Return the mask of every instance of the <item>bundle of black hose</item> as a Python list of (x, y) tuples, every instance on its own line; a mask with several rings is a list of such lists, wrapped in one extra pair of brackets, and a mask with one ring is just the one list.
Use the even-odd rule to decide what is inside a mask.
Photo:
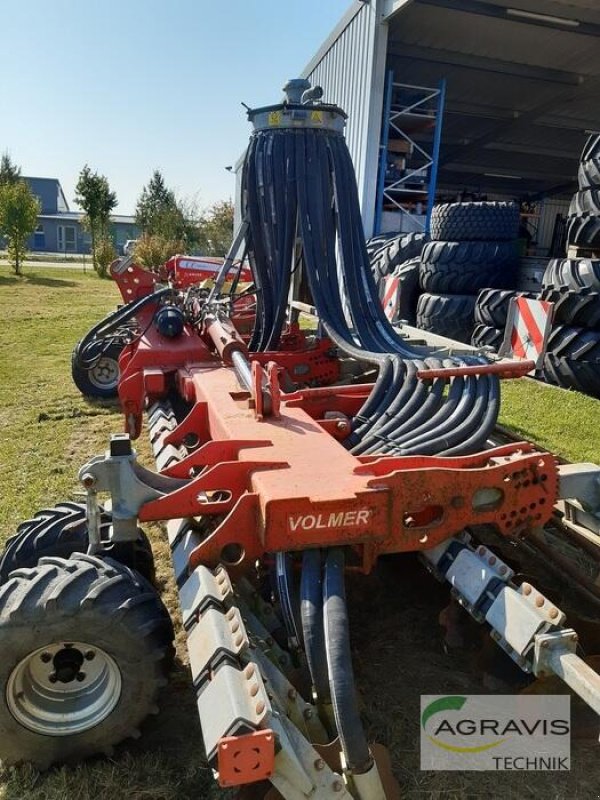
[[(289, 273), (297, 260), (296, 246), (299, 239), (302, 250), (302, 268), (323, 327), (336, 346), (343, 352), (362, 361), (377, 365), (380, 371), (374, 388), (353, 422), (353, 430), (345, 445), (361, 452), (417, 452), (427, 444), (427, 452), (435, 453), (445, 448), (460, 452), (462, 435), (470, 453), (474, 440), (483, 440), (489, 421), (489, 412), (481, 398), (492, 398), (498, 386), (497, 377), (454, 380), (447, 395), (445, 381), (423, 382), (415, 377), (418, 363), (427, 369), (428, 361), (397, 334), (384, 315), (371, 271), (362, 226), (358, 196), (351, 160), (342, 135), (331, 130), (301, 129), (263, 130), (253, 137), (243, 175), (250, 227), (248, 238), (249, 254), (259, 288), (257, 322), (251, 345), (259, 349), (279, 336), (279, 322), (287, 304)], [(298, 221), (293, 238), (285, 234), (284, 213)], [(447, 419), (456, 427), (456, 434), (445, 436)], [(414, 429), (418, 431), (418, 442), (412, 442)], [(441, 425), (445, 435), (437, 435), (437, 425)], [(489, 406), (497, 414), (497, 403)], [(266, 230), (275, 223), (276, 230)]]
[(336, 724), (343, 752), (350, 771), (361, 774), (369, 770), (373, 762), (359, 713), (352, 664), (352, 655), (350, 645), (348, 615), (346, 603), (344, 577), (345, 557), (343, 548), (333, 548), (327, 552), (325, 568), (324, 595), (324, 630), (330, 690)]

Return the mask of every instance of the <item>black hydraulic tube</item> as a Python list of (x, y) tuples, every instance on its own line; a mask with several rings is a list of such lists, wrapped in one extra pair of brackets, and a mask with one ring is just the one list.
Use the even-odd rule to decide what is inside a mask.
[(330, 699), (330, 692), (326, 656), (323, 611), (323, 596), (321, 552), (315, 549), (304, 550), (303, 557), (300, 589), (301, 609), (301, 619), (305, 651), (312, 682), (319, 703), (328, 703)]
[(352, 666), (352, 656), (350, 646), (348, 616), (345, 595), (344, 575), (345, 557), (343, 548), (333, 548), (328, 551), (325, 564), (324, 597), (324, 622), (325, 640), (330, 691), (336, 724), (343, 752), (350, 771), (360, 774), (368, 771), (373, 763), (359, 713)]

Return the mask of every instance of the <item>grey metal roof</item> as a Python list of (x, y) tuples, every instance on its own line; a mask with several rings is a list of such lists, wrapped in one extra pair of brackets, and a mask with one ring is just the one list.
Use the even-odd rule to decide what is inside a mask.
[[(574, 190), (579, 154), (589, 131), (600, 129), (600, 0), (417, 0), (398, 4), (398, 12), (389, 17), (388, 62), (397, 82), (436, 86), (442, 77), (447, 80), (447, 97), (440, 162), (439, 185), (521, 195), (568, 194)], [(430, 133), (422, 134), (425, 142)]]

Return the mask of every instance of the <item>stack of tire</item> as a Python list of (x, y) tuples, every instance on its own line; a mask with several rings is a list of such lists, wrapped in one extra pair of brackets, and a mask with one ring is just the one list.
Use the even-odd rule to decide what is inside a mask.
[(580, 257), (551, 260), (544, 274), (542, 298), (554, 303), (553, 327), (547, 343), (543, 374), (548, 382), (600, 397), (600, 134), (593, 134), (588, 138), (582, 153), (578, 173), (579, 189), (573, 197), (568, 214), (567, 243), (569, 248), (575, 248), (575, 254)]
[(600, 250), (600, 134), (592, 134), (588, 139), (585, 145), (581, 156), (578, 174), (579, 191), (573, 196), (570, 206), (567, 222), (567, 245), (586, 250)]
[(471, 341), (472, 345), (479, 348), (490, 347), (498, 351), (504, 339), (506, 325), (511, 299), (519, 297), (524, 297), (534, 299), (538, 296), (530, 292), (490, 289), (484, 289), (479, 294), (476, 300), (474, 314), (475, 326)]
[(418, 301), (416, 320), (418, 327), (449, 338), (470, 343), (475, 324), (475, 309), (477, 294), (484, 288), (511, 289), (515, 286), (518, 263), (517, 237), (519, 222), (519, 209), (517, 204), (506, 202), (468, 202), (437, 205), (433, 210), (431, 221), (431, 241), (423, 248), (419, 274), (420, 286), (423, 291)]
[(557, 259), (550, 262), (544, 276), (542, 298), (555, 303), (553, 327), (548, 339), (543, 371), (544, 377), (548, 382), (567, 388), (575, 389), (600, 398), (600, 259), (579, 258), (575, 259)]
[(388, 283), (388, 278), (398, 278), (396, 304), (397, 310), (392, 320), (393, 325), (402, 319), (410, 324), (415, 324), (417, 300), (419, 293), (419, 276), (420, 256), (426, 241), (425, 234), (415, 232), (399, 234), (382, 234), (366, 242), (373, 273), (378, 289), (379, 297), (383, 301)]

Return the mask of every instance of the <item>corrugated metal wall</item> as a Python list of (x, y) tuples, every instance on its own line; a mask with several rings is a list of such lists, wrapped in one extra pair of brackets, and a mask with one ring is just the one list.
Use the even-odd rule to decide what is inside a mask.
[(567, 215), (569, 207), (569, 201), (560, 199), (546, 198), (541, 204), (539, 221), (536, 233), (537, 248), (541, 255), (546, 255), (550, 247), (557, 214)]
[(307, 77), (313, 85), (321, 85), (324, 91), (323, 101), (338, 104), (348, 115), (346, 138), (355, 168), (366, 235), (371, 236), (374, 217), (381, 120), (383, 103), (386, 47), (387, 43), (387, 25), (382, 24), (383, 0), (370, 0), (370, 2), (356, 2), (302, 73), (302, 77)]

